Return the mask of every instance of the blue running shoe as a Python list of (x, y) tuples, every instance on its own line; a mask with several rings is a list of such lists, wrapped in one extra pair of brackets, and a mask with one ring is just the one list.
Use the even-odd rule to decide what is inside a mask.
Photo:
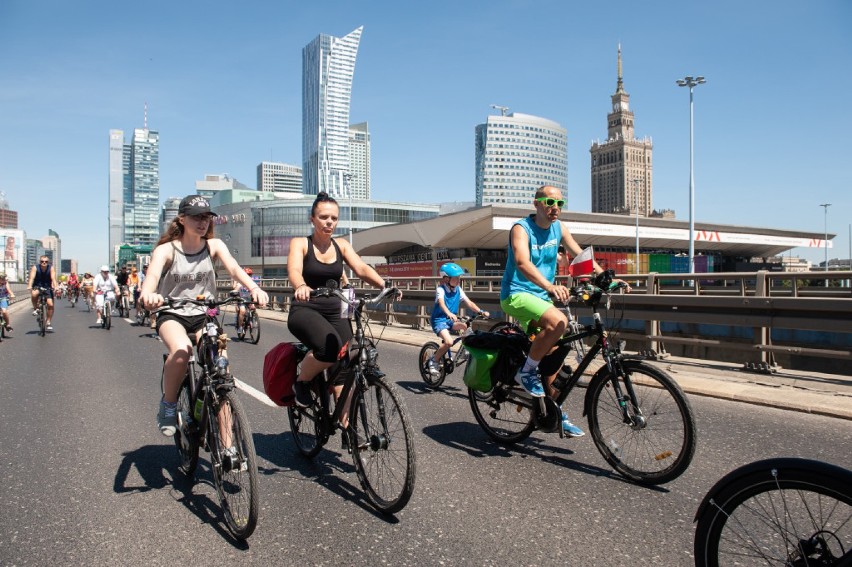
[(545, 393), (540, 378), (538, 377), (537, 368), (526, 372), (521, 369), (515, 374), (515, 381), (523, 387), (531, 396), (539, 398), (544, 397)]
[(562, 411), (562, 431), (565, 436), (574, 438), (577, 437), (581, 437), (585, 435), (585, 432), (579, 427), (573, 424), (570, 420), (566, 411)]

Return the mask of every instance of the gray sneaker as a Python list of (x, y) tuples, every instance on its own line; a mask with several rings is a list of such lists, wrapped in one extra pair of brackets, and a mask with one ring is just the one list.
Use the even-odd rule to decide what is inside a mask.
[(161, 400), (157, 417), (157, 424), (162, 434), (166, 436), (172, 436), (175, 434), (177, 426), (176, 403), (171, 404)]

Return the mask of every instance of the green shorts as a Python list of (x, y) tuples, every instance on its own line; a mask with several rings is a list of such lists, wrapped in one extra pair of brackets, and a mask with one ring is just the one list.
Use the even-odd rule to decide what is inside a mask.
[(515, 318), (522, 329), (526, 329), (532, 320), (539, 320), (545, 312), (554, 307), (552, 302), (540, 298), (528, 293), (516, 293), (501, 301), (500, 304), (503, 312)]

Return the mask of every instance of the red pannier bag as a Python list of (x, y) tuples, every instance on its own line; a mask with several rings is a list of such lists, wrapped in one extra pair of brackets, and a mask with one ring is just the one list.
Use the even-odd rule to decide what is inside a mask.
[(297, 366), (300, 358), (298, 349), (294, 343), (282, 342), (271, 349), (265, 356), (263, 368), (263, 382), (265, 393), (278, 406), (292, 406), (294, 402), (293, 386), (297, 377)]

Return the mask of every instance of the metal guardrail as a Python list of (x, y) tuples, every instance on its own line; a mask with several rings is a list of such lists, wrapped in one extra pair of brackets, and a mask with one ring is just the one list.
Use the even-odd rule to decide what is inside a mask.
[[(645, 321), (645, 332), (621, 331), (621, 335), (638, 343), (646, 355), (659, 358), (667, 355), (665, 344), (670, 343), (754, 353), (745, 363), (747, 369), (770, 372), (778, 369), (774, 353), (839, 359), (852, 362), (852, 351), (845, 349), (813, 348), (805, 346), (771, 344), (770, 331), (774, 329), (852, 333), (852, 271), (818, 272), (773, 272), (761, 271), (696, 274), (660, 274), (618, 275), (632, 285), (633, 291), (618, 298), (618, 309), (625, 319)], [(434, 290), (440, 278), (432, 277), (394, 278), (394, 284), (405, 292), (400, 304), (390, 304), (370, 315), (381, 323), (409, 325), (416, 328), (426, 328), (434, 301)], [(664, 335), (660, 330), (662, 322), (720, 325), (753, 329), (751, 343), (731, 339)], [(462, 286), (468, 296), (483, 309), (500, 312), (499, 295), (501, 277), (471, 277), (463, 279)], [(273, 299), (273, 308), (288, 310), (292, 291), (287, 278), (263, 280), (260, 285)], [(572, 285), (571, 277), (559, 276), (559, 281)], [(578, 316), (584, 316), (583, 307), (578, 307)], [(355, 279), (354, 286), (361, 287), (361, 282)]]

